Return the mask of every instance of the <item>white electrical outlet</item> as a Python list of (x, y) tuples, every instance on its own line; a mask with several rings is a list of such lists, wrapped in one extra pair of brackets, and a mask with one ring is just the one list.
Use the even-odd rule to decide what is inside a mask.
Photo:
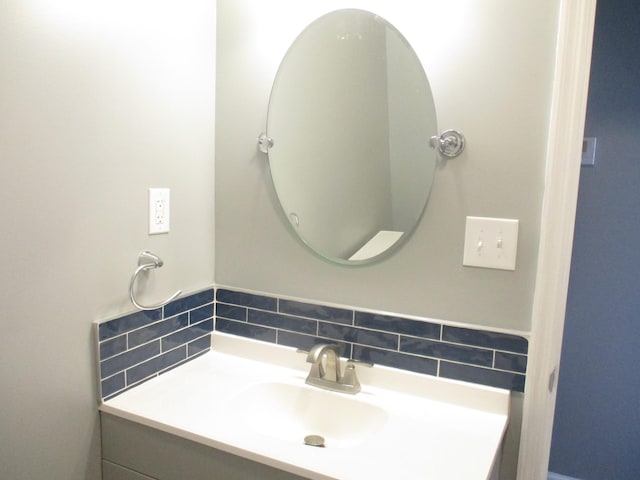
[(153, 234), (168, 233), (170, 229), (170, 188), (149, 188), (149, 235)]
[(516, 264), (516, 259), (519, 221), (512, 219), (503, 219), (479, 217), (467, 217), (465, 239), (463, 265), (477, 267), (507, 270), (515, 270)]

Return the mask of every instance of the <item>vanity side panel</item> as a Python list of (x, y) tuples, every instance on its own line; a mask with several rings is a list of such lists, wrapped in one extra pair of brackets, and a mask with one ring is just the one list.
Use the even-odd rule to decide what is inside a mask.
[[(159, 480), (173, 480), (182, 478), (192, 480), (304, 480), (303, 478), (188, 440), (108, 414), (101, 413), (102, 437), (102, 451), (103, 461), (111, 462)], [(130, 480), (129, 477), (116, 477), (112, 479), (106, 476), (104, 480)]]

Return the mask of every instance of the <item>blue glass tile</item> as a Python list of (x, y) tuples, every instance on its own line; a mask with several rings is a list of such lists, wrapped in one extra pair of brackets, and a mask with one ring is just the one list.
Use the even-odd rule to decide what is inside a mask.
[(418, 357), (411, 355), (365, 347), (354, 345), (353, 358), (372, 363), (375, 365), (382, 365), (434, 376), (437, 376), (438, 365), (438, 361), (433, 359)]
[(456, 327), (444, 326), (443, 335), (443, 340), (451, 342), (488, 348), (518, 353), (526, 354), (528, 350), (528, 341), (523, 337), (512, 335), (493, 332), (469, 329)]
[(247, 308), (245, 307), (220, 303), (216, 303), (216, 317), (223, 317), (229, 319), (243, 321), (247, 321)]
[(222, 289), (217, 289), (216, 298), (219, 302), (245, 306), (258, 309), (273, 311), (277, 311), (277, 300), (276, 298)]
[(349, 325), (353, 325), (353, 311), (351, 310), (308, 303), (280, 299), (279, 312), (305, 317), (345, 324)]
[(188, 313), (182, 313), (182, 314), (140, 329), (134, 331), (128, 334), (129, 344), (129, 348), (133, 348), (140, 345), (169, 334), (188, 325)]
[(127, 384), (130, 385), (156, 374), (161, 371), (170, 367), (186, 359), (186, 347), (182, 347), (163, 354), (157, 357), (151, 359), (141, 364), (131, 368), (126, 371)]
[(503, 370), (507, 370), (520, 373), (525, 373), (527, 365), (527, 356), (522, 355), (513, 354), (497, 351), (495, 353), (495, 359), (494, 368)]
[(471, 347), (449, 344), (437, 341), (428, 340), (408, 337), (401, 337), (400, 346), (400, 351), (420, 355), (472, 364), (487, 367), (491, 367), (493, 362), (493, 352), (489, 350), (484, 350)]
[(315, 335), (317, 331), (317, 321), (308, 319), (257, 310), (252, 310), (250, 309), (248, 313), (248, 322), (250, 323), (277, 328)]
[(189, 319), (190, 324), (194, 324), (199, 322), (203, 320), (212, 318), (214, 314), (214, 304), (212, 303), (195, 309), (189, 312)]
[(209, 319), (176, 332), (161, 339), (162, 345), (162, 351), (165, 352), (185, 344), (211, 332), (213, 329), (213, 320)]
[(101, 341), (155, 322), (161, 319), (161, 309), (155, 309), (157, 310), (141, 311), (102, 323), (99, 326), (99, 340)]
[(100, 364), (101, 378), (105, 378), (131, 367), (148, 359), (159, 354), (160, 352), (160, 340), (144, 345), (103, 361)]
[(321, 339), (314, 335), (307, 335), (293, 332), (282, 331), (278, 332), (277, 344), (297, 348), (302, 350), (309, 351), (314, 344), (321, 343), (326, 340)]
[(362, 329), (324, 322), (319, 322), (319, 326), (318, 335), (320, 336), (343, 341), (396, 350), (398, 349), (398, 343), (399, 339), (398, 335)]
[(279, 331), (277, 343), (280, 345), (294, 347), (308, 352), (314, 345), (322, 343), (334, 343), (340, 345), (340, 355), (345, 358), (352, 358), (352, 348), (351, 344), (315, 336), (283, 331)]
[(355, 325), (357, 326), (407, 335), (433, 339), (440, 340), (441, 325), (422, 321), (403, 318), (394, 316), (361, 312), (355, 311)]
[(101, 382), (101, 394), (103, 399), (111, 395), (116, 392), (125, 388), (125, 376), (123, 371), (117, 374), (106, 379)]
[(203, 291), (193, 294), (183, 298), (180, 298), (170, 303), (164, 307), (164, 316), (167, 317), (173, 316), (178, 314), (206, 304), (214, 302), (214, 294), (213, 289)]
[(450, 363), (441, 361), (439, 376), (445, 378), (454, 379), (484, 385), (507, 389), (520, 392), (524, 392), (525, 376), (520, 374), (505, 372), (466, 365)]
[(267, 341), (272, 343), (276, 343), (277, 332), (276, 329), (264, 327), (236, 321), (218, 318), (216, 320), (216, 330), (225, 333), (233, 334), (258, 340)]
[(121, 335), (106, 341), (100, 343), (99, 348), (99, 353), (100, 361), (110, 357), (121, 353), (127, 350), (127, 340), (126, 335)]
[(189, 358), (200, 353), (210, 350), (211, 346), (211, 335), (206, 335), (192, 342), (187, 345), (187, 354)]

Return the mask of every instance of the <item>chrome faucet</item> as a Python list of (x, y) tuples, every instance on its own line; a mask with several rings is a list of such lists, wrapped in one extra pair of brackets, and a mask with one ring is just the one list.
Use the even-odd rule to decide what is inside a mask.
[[(340, 345), (321, 343), (313, 346), (307, 355), (307, 362), (312, 364), (310, 372), (306, 380), (307, 384), (330, 390), (344, 393), (355, 394), (362, 390), (356, 374), (354, 360), (348, 360), (343, 375), (340, 368)], [(356, 362), (360, 364), (370, 367), (374, 365), (363, 362)]]

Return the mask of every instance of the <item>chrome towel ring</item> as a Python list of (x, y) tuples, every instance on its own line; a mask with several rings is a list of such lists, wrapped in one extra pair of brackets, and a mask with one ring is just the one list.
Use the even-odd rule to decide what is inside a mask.
[(179, 296), (183, 292), (179, 290), (170, 297), (164, 301), (153, 305), (142, 305), (135, 299), (134, 292), (134, 285), (139, 274), (144, 271), (162, 267), (164, 263), (161, 258), (149, 251), (142, 251), (138, 257), (138, 266), (130, 280), (129, 289), (129, 293), (131, 301), (135, 307), (141, 310), (153, 310), (164, 306)]

